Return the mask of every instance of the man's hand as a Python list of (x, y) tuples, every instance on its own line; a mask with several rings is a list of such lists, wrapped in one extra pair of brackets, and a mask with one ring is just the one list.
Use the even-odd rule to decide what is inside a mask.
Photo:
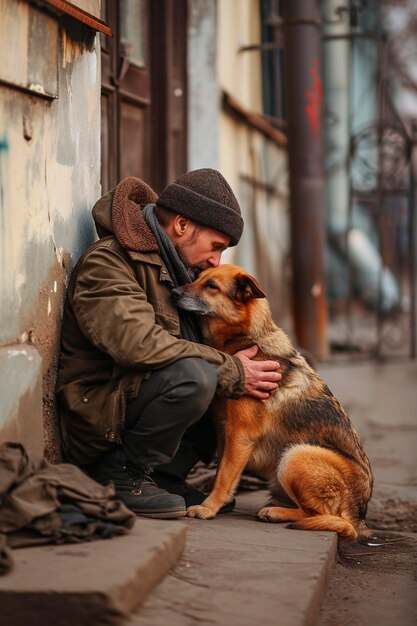
[(245, 381), (244, 394), (259, 399), (265, 399), (269, 398), (270, 392), (278, 388), (278, 382), (283, 376), (277, 371), (280, 367), (279, 363), (271, 360), (261, 361), (257, 361), (253, 360), (258, 351), (258, 346), (254, 345), (249, 348), (237, 352), (234, 356), (240, 359), (243, 366), (245, 374)]

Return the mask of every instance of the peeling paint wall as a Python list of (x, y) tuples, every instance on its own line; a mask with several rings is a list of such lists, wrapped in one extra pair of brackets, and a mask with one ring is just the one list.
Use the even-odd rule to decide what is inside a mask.
[(217, 74), (216, 34), (217, 30), (216, 0), (189, 0), (188, 7), (188, 129), (188, 170), (207, 167), (218, 168), (219, 115), (220, 92)]
[(258, 279), (267, 294), (273, 315), (277, 323), (289, 333), (293, 333), (291, 293), (290, 221), (288, 195), (288, 170), (286, 149), (278, 146), (260, 133), (230, 115), (222, 113), (220, 127), (220, 168), (235, 190), (238, 198), (245, 224), (244, 232), (238, 247), (228, 250), (225, 260), (243, 266)]
[(15, 435), (30, 449), (40, 452), (45, 448), (46, 456), (53, 460), (59, 459), (59, 447), (54, 410), (54, 393), (62, 307), (68, 275), (75, 261), (94, 237), (90, 209), (100, 193), (100, 55), (95, 35), (70, 20), (65, 20), (65, 26), (55, 17), (24, 1), (0, 0), (0, 58), (5, 59), (0, 71), (0, 282), (2, 287), (0, 298), (0, 442)]
[(261, 34), (259, 0), (189, 0), (189, 49), (188, 62), (189, 120), (188, 124), (189, 146), (189, 168), (206, 167), (217, 167), (230, 183), (238, 198), (245, 221), (245, 230), (240, 244), (223, 255), (223, 262), (236, 262), (245, 267), (257, 277), (267, 292), (275, 319), (288, 332), (292, 333), (291, 294), (290, 227), (288, 200), (288, 176), (287, 151), (241, 120), (221, 108), (222, 89), (233, 96), (247, 111), (262, 114), (262, 90), (260, 52), (240, 52), (240, 46), (259, 43)]
[(218, 58), (218, 70), (219, 82), (222, 87), (227, 86), (229, 93), (233, 94), (242, 105), (254, 112), (262, 113), (262, 91), (260, 57), (260, 52), (241, 52), (240, 48), (245, 45), (258, 43), (260, 39), (260, 17), (259, 0), (228, 0), (218, 2), (217, 44)]

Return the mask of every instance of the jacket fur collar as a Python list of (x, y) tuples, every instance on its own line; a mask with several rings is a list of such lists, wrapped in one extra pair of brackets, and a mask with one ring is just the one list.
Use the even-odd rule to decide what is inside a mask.
[(126, 177), (118, 185), (96, 203), (93, 209), (93, 217), (95, 221), (97, 232), (100, 238), (113, 234), (124, 249), (135, 252), (160, 252), (156, 239), (146, 223), (142, 213), (142, 208), (148, 204), (156, 201), (157, 195), (144, 181), (135, 177)]

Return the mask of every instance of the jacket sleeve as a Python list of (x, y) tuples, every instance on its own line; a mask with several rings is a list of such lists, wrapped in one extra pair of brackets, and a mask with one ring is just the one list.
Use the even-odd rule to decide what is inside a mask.
[(116, 251), (106, 246), (96, 248), (85, 256), (78, 271), (72, 298), (73, 309), (81, 330), (95, 346), (112, 357), (119, 367), (145, 372), (155, 370), (183, 358), (199, 356), (216, 367), (218, 374), (218, 384), (217, 391), (219, 395), (237, 398), (243, 394), (244, 382), (244, 370), (239, 359), (210, 347), (173, 336), (156, 322), (153, 306), (148, 302), (145, 292), (138, 283), (134, 271), (122, 256)]

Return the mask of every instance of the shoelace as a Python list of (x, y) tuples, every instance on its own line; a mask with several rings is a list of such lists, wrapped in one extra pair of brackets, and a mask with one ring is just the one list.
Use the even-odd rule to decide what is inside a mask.
[(127, 471), (128, 475), (132, 478), (133, 484), (133, 488), (130, 492), (135, 495), (140, 495), (142, 491), (141, 487), (145, 485), (152, 485), (158, 487), (154, 480), (150, 476), (150, 470), (142, 470), (133, 466), (125, 465), (124, 464), (123, 469)]

